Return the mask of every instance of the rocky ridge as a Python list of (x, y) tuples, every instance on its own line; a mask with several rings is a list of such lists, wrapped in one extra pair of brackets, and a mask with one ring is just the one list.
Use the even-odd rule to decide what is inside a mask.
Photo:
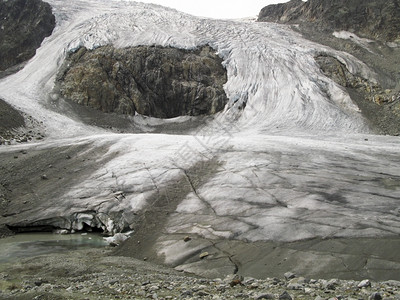
[(262, 9), (258, 17), (258, 21), (276, 22), (293, 24), (296, 23), (308, 23), (312, 26), (321, 28), (325, 31), (330, 32), (341, 30), (349, 31), (366, 38), (388, 42), (399, 41), (400, 37), (400, 1), (396, 0), (379, 1), (373, 0), (354, 0), (350, 1), (346, 0), (309, 0), (305, 2), (301, 0), (292, 0), (286, 3), (268, 6)]
[(227, 80), (226, 70), (222, 67), (222, 59), (217, 56), (211, 47), (206, 46), (193, 50), (185, 50), (172, 48), (140, 46), (121, 49), (117, 49), (112, 46), (104, 46), (91, 51), (83, 47), (69, 55), (64, 66), (58, 77), (59, 89), (62, 96), (79, 104), (91, 107), (108, 113), (113, 112), (132, 115), (136, 113), (159, 118), (171, 118), (184, 115), (192, 116), (213, 114), (222, 110), (228, 100), (223, 89), (223, 85)]
[(55, 26), (55, 18), (52, 13), (52, 9), (50, 5), (40, 0), (11, 0), (13, 1), (1, 0), (0, 5), (0, 72), (19, 64), (29, 59), (35, 55), (36, 50), (40, 45), (45, 37), (49, 36), (52, 32)]
[(400, 135), (400, 91), (396, 92), (390, 89), (384, 89), (380, 84), (371, 82), (357, 74), (352, 74), (345, 65), (332, 56), (324, 55), (320, 55), (315, 58), (321, 69), (324, 74), (332, 79), (337, 83), (348, 90), (352, 98), (357, 104), (373, 128), (378, 128), (378, 132), (383, 134), (396, 135)]

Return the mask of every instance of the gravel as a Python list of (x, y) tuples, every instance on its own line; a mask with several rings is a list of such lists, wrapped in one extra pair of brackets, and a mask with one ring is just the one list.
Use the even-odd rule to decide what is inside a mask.
[(176, 271), (175, 270), (130, 258), (109, 256), (111, 249), (92, 250), (75, 251), (61, 254), (54, 254), (19, 260), (14, 262), (0, 265), (0, 299), (400, 299), (400, 282), (392, 280), (383, 282), (374, 282), (367, 279), (360, 281), (334, 279), (330, 280), (318, 279), (309, 279), (299, 276), (290, 271), (291, 276), (286, 276), (282, 273), (282, 278), (271, 278), (259, 279), (234, 275), (230, 275), (225, 278), (207, 279)]

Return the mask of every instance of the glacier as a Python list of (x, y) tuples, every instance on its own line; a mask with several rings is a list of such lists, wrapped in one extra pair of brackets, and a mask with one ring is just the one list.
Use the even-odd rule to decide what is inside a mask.
[[(96, 170), (56, 198), (44, 198), (38, 207), (13, 216), (12, 222), (52, 220), (54, 226), (79, 230), (86, 224), (114, 234), (132, 225), (142, 211), (151, 209), (154, 200), (170, 186), (183, 179), (190, 183), (191, 189), (180, 198), (162, 226), (162, 233), (154, 243), (154, 250), (167, 264), (178, 266), (186, 258), (209, 246), (211, 241), (228, 240), (248, 242), (292, 242), (313, 239), (393, 237), (400, 235), (400, 141), (398, 137), (374, 135), (345, 90), (323, 74), (314, 59), (317, 54), (325, 53), (337, 58), (353, 73), (376, 82), (378, 77), (363, 63), (350, 55), (307, 40), (285, 25), (235, 20), (219, 20), (196, 17), (157, 5), (121, 0), (49, 0), (58, 23), (53, 34), (44, 41), (36, 54), (21, 71), (0, 80), (0, 98), (42, 123), (47, 137), (44, 141), (0, 148), (0, 154), (21, 149), (38, 150), (81, 144), (90, 150), (105, 149), (104, 158), (94, 161)], [(70, 114), (57, 112), (57, 103), (62, 100), (53, 89), (56, 75), (68, 52), (83, 46), (92, 49), (108, 44), (120, 47), (144, 45), (159, 45), (189, 49), (208, 44), (221, 56), (228, 75), (228, 81), (224, 87), (229, 100), (225, 109), (199, 127), (183, 134), (150, 133), (120, 134), (85, 124)], [(199, 166), (209, 167), (215, 165), (199, 185), (194, 184), (186, 171)], [(147, 123), (187, 122), (184, 117), (173, 120), (157, 120), (135, 116), (137, 124)], [(205, 241), (191, 246), (181, 241), (181, 235), (194, 235)], [(192, 270), (194, 265), (186, 264), (185, 270)]]

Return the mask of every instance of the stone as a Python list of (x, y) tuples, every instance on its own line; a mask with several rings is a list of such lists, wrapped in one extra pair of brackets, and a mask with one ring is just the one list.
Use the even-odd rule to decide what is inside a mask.
[(293, 299), (287, 291), (284, 291), (279, 297), (280, 300), (291, 300)]
[(154, 46), (142, 46), (117, 49), (109, 45), (90, 50), (83, 47), (69, 54), (57, 78), (57, 86), (63, 98), (104, 112), (133, 115), (137, 114), (160, 118), (170, 118), (189, 115), (194, 116), (215, 114), (223, 109), (228, 100), (223, 87), (227, 80), (227, 72), (222, 65), (222, 59), (215, 54), (215, 50), (208, 46), (204, 46), (193, 50), (186, 50), (168, 47)]
[(243, 283), (246, 285), (249, 285), (255, 283), (256, 283), (256, 279), (252, 277), (246, 277), (243, 279)]
[(152, 285), (154, 286), (150, 286), (149, 289), (151, 291), (156, 291), (160, 289), (160, 287), (156, 285)]
[(369, 300), (381, 300), (383, 299), (381, 294), (379, 292), (375, 292), (371, 294), (369, 298)]
[(181, 295), (183, 297), (189, 297), (193, 296), (193, 292), (190, 290), (186, 290), (182, 292)]
[(287, 286), (288, 289), (293, 290), (301, 290), (303, 289), (303, 285), (296, 283), (289, 283)]
[(360, 288), (362, 288), (371, 287), (371, 283), (367, 278), (366, 280), (362, 280), (362, 281), (358, 283), (357, 287)]
[(112, 285), (114, 285), (118, 283), (119, 281), (115, 279), (111, 280), (110, 280), (109, 284)]
[(204, 291), (200, 291), (196, 293), (196, 296), (203, 297), (207, 296), (210, 294)]
[(284, 275), (284, 276), (286, 279), (287, 280), (292, 279), (296, 277), (296, 274), (292, 272), (286, 272)]
[(326, 288), (328, 290), (335, 290), (336, 288), (339, 284), (338, 280), (336, 279), (332, 279), (330, 280), (324, 284), (324, 288)]
[[(243, 293), (238, 293), (234, 295), (234, 299), (246, 299), (251, 297), (247, 294)], [(214, 296), (213, 299), (216, 299), (217, 296)], [(254, 300), (254, 297), (253, 298)]]
[(205, 285), (199, 285), (197, 288), (198, 291), (201, 290), (207, 289), (207, 286)]
[(304, 291), (306, 294), (310, 294), (314, 292), (314, 289), (307, 287), (304, 289)]
[(400, 288), (400, 281), (394, 280), (390, 280), (383, 282), (389, 286), (393, 287)]
[(309, 280), (303, 277), (301, 277), (295, 278), (297, 277), (290, 279), (289, 284), (295, 284), (304, 285), (310, 282), (309, 281)]
[(275, 296), (272, 294), (264, 294), (260, 295), (256, 298), (257, 300), (264, 299), (275, 299)]
[(243, 285), (244, 277), (238, 274), (230, 274), (225, 277), (224, 282), (229, 284), (232, 287), (238, 285), (238, 284)]
[(239, 279), (235, 279), (230, 282), (230, 286), (233, 287), (237, 285), (242, 285), (242, 281)]
[(249, 289), (258, 289), (259, 288), (259, 284), (255, 282), (254, 282), (249, 285), (248, 286)]
[(199, 256), (200, 259), (203, 259), (209, 256), (209, 253), (207, 252), (202, 252)]
[(45, 283), (46, 283), (48, 282), (42, 279), (43, 278), (38, 278), (38, 279), (34, 281), (34, 283), (36, 286), (40, 286)]
[(280, 279), (275, 277), (275, 278), (272, 279), (272, 283), (273, 285), (277, 285), (281, 283), (281, 280)]

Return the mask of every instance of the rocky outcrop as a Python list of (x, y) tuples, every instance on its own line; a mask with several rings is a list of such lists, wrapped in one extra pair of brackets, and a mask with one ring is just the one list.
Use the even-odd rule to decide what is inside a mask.
[(55, 19), (50, 5), (39, 0), (0, 0), (0, 72), (13, 66), (21, 63), (29, 59), (35, 55), (36, 50), (40, 45), (45, 37), (50, 36), (55, 26)]
[(389, 89), (383, 89), (381, 85), (376, 83), (372, 83), (366, 79), (356, 74), (352, 74), (345, 65), (332, 56), (321, 54), (315, 58), (324, 74), (343, 87), (347, 89), (352, 98), (357, 104), (361, 110), (364, 116), (368, 119), (371, 124), (379, 133), (393, 135), (400, 135), (400, 93)]
[(81, 48), (74, 53), (70, 53), (57, 79), (61, 95), (65, 98), (80, 104), (106, 112), (113, 112), (132, 115), (136, 113), (159, 118), (170, 118), (185, 115), (195, 116), (213, 114), (223, 109), (228, 99), (222, 87), (227, 80), (226, 70), (222, 67), (222, 59), (217, 56), (212, 48), (207, 46), (193, 50), (186, 50), (153, 46), (143, 46), (118, 49), (111, 46), (105, 46), (92, 50)]
[(302, 8), (305, 3), (301, 0), (292, 0), (286, 3), (281, 3), (267, 6), (262, 9), (258, 17), (258, 21), (263, 22), (267, 22), (284, 23), (299, 20), (301, 16)]
[(379, 105), (390, 103), (394, 103), (399, 101), (398, 97), (391, 89), (383, 90), (379, 84), (375, 83), (372, 83), (366, 79), (356, 74), (352, 74), (345, 65), (335, 58), (331, 56), (322, 54), (315, 58), (321, 69), (324, 73), (326, 75), (332, 79), (337, 83), (343, 87), (356, 89), (365, 93), (367, 99)]
[(285, 23), (305, 23), (330, 32), (342, 30), (353, 32), (360, 36), (376, 40), (385, 41), (394, 41), (400, 39), (400, 0), (389, 0), (385, 1), (375, 0), (308, 0), (306, 3), (301, 0), (293, 0), (283, 4), (271, 5), (262, 9), (258, 17), (258, 21), (263, 21)]

